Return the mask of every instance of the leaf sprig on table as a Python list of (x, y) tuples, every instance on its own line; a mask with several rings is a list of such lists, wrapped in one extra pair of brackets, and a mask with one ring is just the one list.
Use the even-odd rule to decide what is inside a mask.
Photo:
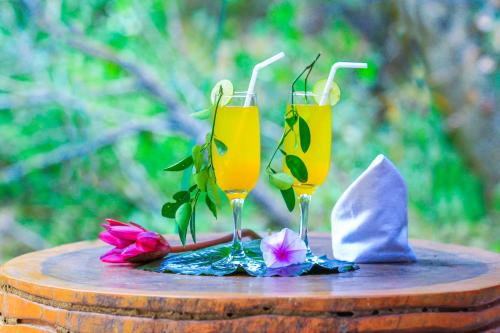
[[(293, 100), (295, 89), (295, 85), (302, 76), (307, 72), (304, 82), (305, 99), (307, 100), (307, 82), (310, 74), (320, 55), (319, 53), (314, 60), (305, 68), (293, 82), (291, 88), (291, 108), (285, 115), (285, 121), (288, 127), (284, 132), (269, 161), (265, 170), (269, 177), (270, 183), (280, 191), (287, 207), (289, 211), (293, 211), (295, 204), (295, 193), (293, 189), (294, 178), (303, 183), (307, 182), (308, 178), (308, 173), (306, 165), (298, 156), (287, 153), (282, 147), (286, 137), (291, 134), (295, 135), (295, 140), (300, 137), (300, 145), (302, 152), (306, 153), (310, 147), (311, 137), (311, 132), (306, 120), (298, 114)], [(282, 172), (278, 172), (271, 167), (272, 163), (275, 158), (278, 151), (281, 152), (285, 159), (285, 163), (292, 175)]]
[(214, 107), (192, 114), (194, 117), (200, 119), (207, 119), (212, 117), (211, 124), (211, 131), (207, 133), (205, 142), (200, 145), (194, 145), (191, 154), (174, 164), (164, 169), (166, 171), (181, 171), (192, 168), (192, 179), (194, 183), (188, 190), (180, 190), (173, 195), (173, 201), (166, 202), (162, 208), (162, 214), (164, 217), (174, 219), (177, 226), (179, 237), (184, 246), (186, 241), (188, 227), (192, 238), (196, 243), (196, 210), (198, 202), (201, 197), (214, 217), (217, 218), (217, 207), (220, 207), (222, 199), (219, 193), (219, 189), (217, 185), (212, 156), (212, 152), (213, 142), (219, 155), (224, 155), (227, 151), (227, 146), (221, 141), (215, 137), (215, 126), (217, 114), (224, 93), (221, 85), (217, 96), (217, 100)]

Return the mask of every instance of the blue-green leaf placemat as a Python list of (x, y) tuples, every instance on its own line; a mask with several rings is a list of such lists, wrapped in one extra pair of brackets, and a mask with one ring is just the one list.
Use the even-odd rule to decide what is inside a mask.
[[(360, 268), (355, 263), (329, 259), (325, 256), (320, 257), (315, 263), (310, 262), (292, 265), (280, 268), (268, 268), (263, 265), (263, 268), (244, 267), (239, 265), (234, 265), (222, 268), (212, 266), (212, 264), (228, 256), (231, 251), (231, 244), (227, 243), (196, 251), (177, 254), (171, 254), (163, 259), (137, 267), (139, 269), (153, 272), (164, 273), (173, 273), (191, 275), (200, 275), (221, 276), (241, 273), (259, 277), (278, 276), (298, 276), (306, 274), (325, 274), (349, 272)], [(260, 240), (255, 240), (244, 243), (244, 250), (247, 255), (260, 263), (264, 263), (260, 247)]]

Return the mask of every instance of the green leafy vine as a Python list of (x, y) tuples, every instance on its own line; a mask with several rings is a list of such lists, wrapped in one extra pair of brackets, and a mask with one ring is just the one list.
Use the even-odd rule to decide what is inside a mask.
[(166, 171), (181, 171), (189, 168), (193, 168), (192, 177), (195, 183), (187, 190), (183, 190), (176, 192), (173, 196), (173, 201), (166, 202), (162, 207), (162, 216), (167, 218), (174, 219), (177, 226), (179, 237), (183, 245), (186, 245), (187, 230), (189, 228), (192, 239), (196, 243), (196, 212), (197, 204), (201, 196), (204, 196), (204, 201), (207, 207), (216, 219), (217, 217), (217, 207), (220, 207), (222, 199), (219, 193), (212, 156), (213, 143), (216, 147), (218, 154), (223, 155), (227, 152), (227, 146), (221, 141), (215, 137), (215, 127), (217, 115), (223, 94), (222, 87), (220, 87), (216, 102), (212, 113), (212, 109), (207, 109), (193, 114), (194, 117), (200, 119), (206, 119), (212, 116), (211, 126), (211, 130), (206, 136), (205, 142), (200, 145), (194, 145), (191, 154), (174, 164), (164, 169)]
[[(297, 141), (297, 132), (296, 128), (298, 125), (298, 136), (300, 139), (300, 145), (302, 152), (306, 153), (310, 147), (311, 137), (311, 132), (306, 120), (300, 116), (296, 109), (294, 102), (295, 85), (304, 74), (307, 73), (304, 82), (305, 99), (307, 100), (307, 81), (313, 68), (320, 56), (319, 53), (314, 60), (301, 72), (293, 82), (291, 86), (291, 108), (285, 115), (285, 121), (288, 127), (284, 132), (269, 161), (265, 170), (269, 177), (270, 183), (280, 191), (287, 207), (289, 211), (293, 211), (295, 204), (295, 193), (293, 188), (294, 178), (303, 183), (307, 182), (308, 178), (308, 173), (306, 165), (298, 156), (286, 153), (282, 148), (285, 138), (293, 132)], [(278, 172), (272, 168), (272, 163), (275, 158), (278, 151), (281, 152), (285, 159), (285, 164), (290, 171), (291, 175), (283, 172)]]

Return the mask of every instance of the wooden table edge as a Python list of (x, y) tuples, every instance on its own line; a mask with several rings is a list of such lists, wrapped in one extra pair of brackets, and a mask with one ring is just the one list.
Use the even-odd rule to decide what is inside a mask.
[[(437, 299), (441, 299), (440, 306), (449, 308), (460, 307), (479, 307), (497, 303), (500, 298), (500, 282), (498, 277), (500, 273), (499, 255), (485, 250), (467, 248), (459, 245), (439, 243), (439, 246), (451, 249), (466, 249), (484, 257), (491, 261), (494, 272), (493, 276), (482, 276), (443, 285), (438, 284), (426, 287), (414, 288), (399, 289), (394, 291), (388, 290), (376, 290), (361, 294), (345, 293), (323, 295), (323, 293), (305, 295), (292, 293), (284, 295), (275, 294), (254, 296), (250, 294), (226, 294), (214, 299), (211, 293), (201, 293), (191, 294), (159, 291), (149, 292), (139, 292), (129, 289), (95, 289), (91, 290), (76, 287), (60, 288), (49, 283), (22, 279), (9, 275), (9, 267), (29, 258), (51, 254), (64, 253), (69, 247), (73, 250), (95, 247), (98, 243), (85, 241), (69, 244), (24, 255), (13, 259), (0, 267), (0, 279), (3, 294), (18, 293), (32, 296), (36, 299), (46, 299), (54, 302), (82, 304), (92, 306), (99, 306), (99, 296), (105, 296), (116, 300), (117, 307), (126, 306), (136, 306), (141, 309), (151, 299), (164, 300), (163, 304), (168, 305), (170, 299), (174, 305), (180, 300), (202, 302), (213, 305), (219, 303), (229, 304), (233, 303), (237, 304), (244, 303), (247, 307), (263, 302), (278, 306), (284, 300), (293, 299), (295, 305), (307, 303), (314, 299), (314, 308), (343, 311), (348, 310), (361, 310), (372, 307), (375, 302), (386, 307), (411, 307), (415, 308), (435, 305)], [(413, 244), (423, 247), (432, 248), (438, 243), (420, 240), (412, 240)], [(460, 305), (456, 303), (456, 299), (461, 299)], [(447, 288), (446, 292), (439, 289)]]

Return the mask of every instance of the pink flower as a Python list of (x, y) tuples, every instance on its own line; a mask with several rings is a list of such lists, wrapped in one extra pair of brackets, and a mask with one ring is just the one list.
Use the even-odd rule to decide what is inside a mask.
[(102, 225), (105, 230), (99, 234), (99, 239), (115, 247), (100, 257), (101, 261), (111, 263), (145, 262), (161, 258), (170, 252), (171, 248), (167, 241), (159, 234), (155, 232), (148, 231), (141, 226), (132, 222), (128, 224), (111, 219), (106, 219), (107, 223)]
[(270, 268), (277, 268), (305, 262), (306, 258), (307, 248), (303, 240), (294, 232), (288, 228), (284, 228), (278, 233), (273, 234), (262, 239), (260, 246), (265, 263)]

